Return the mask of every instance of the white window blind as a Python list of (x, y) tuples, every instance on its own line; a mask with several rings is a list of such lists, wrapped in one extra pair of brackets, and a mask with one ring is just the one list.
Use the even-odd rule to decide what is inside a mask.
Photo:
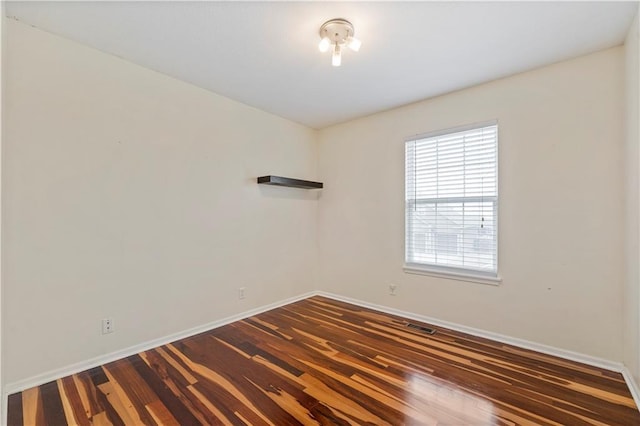
[(406, 264), (410, 267), (426, 267), (430, 269), (455, 272), (470, 272), (495, 277), (497, 273), (497, 207), (498, 203), (497, 180), (497, 123), (462, 129), (458, 129), (417, 137), (406, 141), (405, 153), (406, 169), (406, 208)]

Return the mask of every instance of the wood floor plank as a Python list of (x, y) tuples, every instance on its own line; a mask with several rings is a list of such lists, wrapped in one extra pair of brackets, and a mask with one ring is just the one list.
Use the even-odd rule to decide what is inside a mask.
[(171, 426), (180, 426), (180, 424), (177, 420), (171, 413), (165, 405), (161, 401), (157, 400), (148, 404), (146, 407), (149, 412), (152, 416), (156, 424), (160, 425)]
[(640, 414), (622, 376), (618, 373), (414, 321), (410, 322), (438, 330), (433, 336), (408, 327), (408, 319), (316, 296), (96, 368), (9, 396), (8, 421), (10, 426), (29, 426), (75, 424), (82, 425), (375, 425), (640, 425)]
[(122, 359), (103, 366), (103, 369), (107, 377), (113, 385), (115, 391), (128, 410), (131, 417), (146, 425), (157, 425), (154, 419), (147, 409), (147, 405), (152, 403), (158, 400), (158, 396), (153, 392), (149, 386), (140, 376), (130, 363), (128, 359)]
[(90, 420), (95, 416), (105, 411), (103, 404), (106, 399), (102, 398), (102, 394), (98, 392), (90, 374), (90, 371), (85, 371), (72, 376), (76, 384), (82, 402)]
[(57, 382), (53, 381), (40, 386), (40, 390), (43, 408), (43, 415), (49, 425), (56, 425), (73, 423), (73, 419), (67, 420), (58, 387)]
[(40, 394), (40, 388), (32, 388), (22, 392), (23, 422), (24, 420), (25, 425), (45, 425), (41, 403)]
[[(158, 375), (140, 356), (136, 356), (132, 362), (133, 367), (135, 368), (140, 376), (156, 394), (161, 403), (178, 422), (181, 426), (190, 426), (202, 423), (193, 413), (196, 409), (180, 400), (180, 396), (172, 392), (162, 379), (168, 375), (164, 374)], [(160, 359), (159, 357), (154, 359)], [(157, 403), (154, 407), (157, 407)]]
[(7, 420), (8, 426), (19, 426), (24, 424), (23, 414), (22, 395), (19, 393), (9, 395), (8, 400), (8, 415)]
[(132, 414), (131, 408), (127, 400), (122, 401), (114, 388), (113, 384), (109, 382), (106, 382), (99, 385), (96, 393), (99, 403), (103, 407), (107, 419), (115, 426), (141, 424)]
[(84, 416), (83, 410), (80, 405), (79, 415), (76, 414), (76, 408), (70, 399), (75, 399), (76, 403), (79, 401), (79, 397), (74, 398), (70, 398), (65, 388), (64, 378), (56, 381), (64, 410), (66, 420), (68, 425), (78, 426), (83, 425), (81, 426), (89, 425), (88, 421)]

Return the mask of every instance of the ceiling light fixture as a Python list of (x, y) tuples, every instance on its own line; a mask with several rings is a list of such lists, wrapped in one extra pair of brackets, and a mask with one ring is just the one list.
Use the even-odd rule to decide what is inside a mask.
[(331, 46), (333, 46), (332, 59), (332, 65), (337, 67), (341, 65), (341, 56), (343, 48), (347, 46), (352, 50), (357, 52), (361, 46), (361, 41), (354, 37), (354, 29), (352, 24), (348, 21), (344, 19), (339, 18), (327, 21), (321, 26), (319, 32), (321, 39), (318, 47), (321, 52), (327, 52)]

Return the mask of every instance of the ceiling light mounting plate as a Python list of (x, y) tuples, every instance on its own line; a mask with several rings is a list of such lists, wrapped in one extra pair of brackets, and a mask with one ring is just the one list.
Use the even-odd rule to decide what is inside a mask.
[(333, 44), (346, 44), (348, 38), (354, 36), (354, 27), (348, 20), (340, 18), (332, 19), (326, 22), (320, 27), (319, 34), (321, 38), (327, 37)]

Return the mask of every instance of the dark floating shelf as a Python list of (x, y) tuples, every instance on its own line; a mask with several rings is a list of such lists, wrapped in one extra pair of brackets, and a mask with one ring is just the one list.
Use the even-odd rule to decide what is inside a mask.
[(318, 182), (303, 180), (270, 175), (267, 176), (262, 176), (257, 178), (257, 183), (270, 185), (290, 187), (306, 189), (323, 189), (323, 182)]

